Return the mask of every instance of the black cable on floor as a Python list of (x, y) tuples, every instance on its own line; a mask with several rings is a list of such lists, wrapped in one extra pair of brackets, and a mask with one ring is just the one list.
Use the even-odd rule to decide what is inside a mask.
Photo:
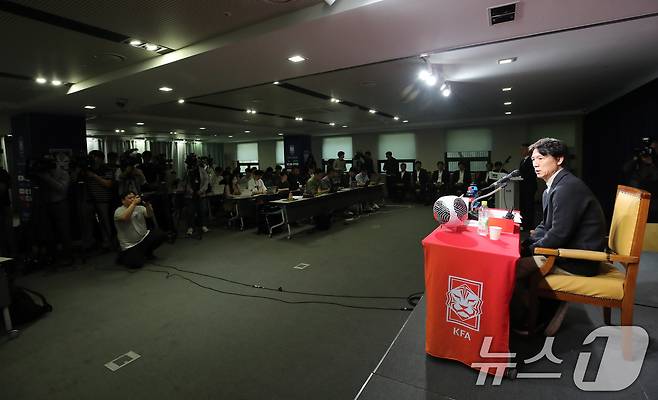
[(283, 289), (282, 287), (274, 288), (265, 287), (257, 284), (250, 284), (229, 279), (218, 276), (188, 270), (174, 266), (150, 262), (149, 264), (161, 267), (171, 268), (178, 271), (220, 280), (242, 286), (278, 292), (314, 296), (325, 297), (348, 298), (371, 299), (387, 299), (408, 300), (409, 297), (395, 296), (370, 296), (348, 295), (331, 294), (311, 292), (294, 291)]
[(640, 306), (650, 308), (658, 309), (658, 305), (651, 305), (638, 303), (634, 303), (635, 306)]
[(250, 295), (240, 293), (225, 291), (206, 286), (184, 276), (176, 273), (172, 273), (168, 271), (158, 270), (148, 268), (144, 268), (141, 270), (156, 273), (165, 273), (167, 279), (174, 277), (180, 278), (204, 289), (219, 293), (224, 294), (242, 297), (271, 300), (287, 304), (318, 304), (331, 305), (348, 308), (371, 310), (394, 311), (412, 311), (414, 308), (406, 307), (395, 308), (364, 306), (358, 306), (341, 303), (318, 301), (291, 301), (269, 297), (268, 296)]

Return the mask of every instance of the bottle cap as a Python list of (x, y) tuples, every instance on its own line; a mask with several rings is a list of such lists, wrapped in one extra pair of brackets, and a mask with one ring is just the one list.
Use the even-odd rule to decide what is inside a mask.
[(481, 202), (482, 206), (487, 206), (487, 201), (486, 200)]

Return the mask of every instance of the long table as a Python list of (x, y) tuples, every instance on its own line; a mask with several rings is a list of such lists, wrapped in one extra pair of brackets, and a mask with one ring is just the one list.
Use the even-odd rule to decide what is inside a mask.
[(270, 201), (270, 204), (281, 206), (282, 222), (276, 225), (271, 227), (271, 229), (279, 226), (286, 225), (288, 232), (288, 240), (292, 236), (290, 223), (318, 215), (330, 213), (336, 210), (345, 209), (353, 205), (360, 205), (364, 203), (376, 202), (383, 198), (383, 184), (354, 188), (348, 188), (332, 193), (328, 193), (309, 198), (305, 198), (296, 196), (291, 200), (286, 199)]

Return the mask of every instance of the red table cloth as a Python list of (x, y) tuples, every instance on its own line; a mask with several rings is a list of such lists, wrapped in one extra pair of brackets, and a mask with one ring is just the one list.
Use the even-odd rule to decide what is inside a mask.
[(484, 339), (488, 336), (492, 338), (489, 353), (509, 353), (509, 303), (515, 286), (515, 264), (519, 256), (519, 233), (502, 233), (499, 241), (491, 241), (488, 236), (479, 236), (476, 227), (470, 226), (460, 231), (439, 227), (423, 240), (425, 266), (426, 328), (426, 352), (432, 356), (456, 360), (470, 366), (474, 363), (508, 362), (509, 358), (481, 357), (480, 352)]

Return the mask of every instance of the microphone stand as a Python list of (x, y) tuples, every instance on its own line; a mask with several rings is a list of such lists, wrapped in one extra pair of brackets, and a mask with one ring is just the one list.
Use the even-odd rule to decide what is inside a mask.
[(482, 199), (488, 198), (504, 188), (509, 184), (509, 181), (499, 186), (499, 187), (492, 191), (486, 194), (480, 196), (472, 200), (468, 205), (469, 209), (468, 213), (473, 216), (477, 216), (478, 215), (472, 213), (476, 210), (471, 209), (474, 203)]

